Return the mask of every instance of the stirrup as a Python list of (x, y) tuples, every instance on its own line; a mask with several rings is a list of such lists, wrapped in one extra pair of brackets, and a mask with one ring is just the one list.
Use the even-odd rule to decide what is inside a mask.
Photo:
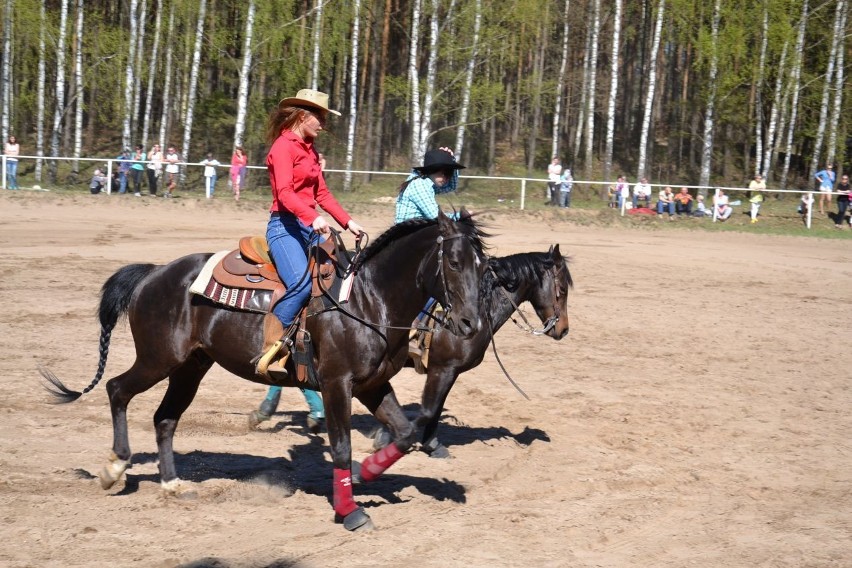
[(261, 356), (256, 365), (256, 372), (261, 375), (269, 378), (269, 369), (271, 365), (276, 374), (286, 373), (284, 366), (290, 354), (289, 349), (282, 357), (276, 358), (286, 344), (283, 338), (280, 340), (276, 341), (268, 351)]

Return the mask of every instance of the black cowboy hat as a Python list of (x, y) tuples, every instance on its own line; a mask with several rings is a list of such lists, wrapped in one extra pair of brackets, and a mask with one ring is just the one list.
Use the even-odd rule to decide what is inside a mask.
[(445, 150), (437, 149), (427, 151), (424, 157), (424, 162), (422, 166), (412, 168), (422, 175), (426, 175), (443, 170), (458, 170), (466, 167), (456, 162), (454, 156)]

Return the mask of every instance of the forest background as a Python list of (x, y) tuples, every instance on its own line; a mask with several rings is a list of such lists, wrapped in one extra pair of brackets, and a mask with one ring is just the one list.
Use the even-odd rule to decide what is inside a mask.
[[(273, 0), (3, 0), (0, 134), (17, 136), (24, 156), (117, 156), (122, 147), (175, 144), (186, 162), (199, 162), (210, 150), (225, 162), (236, 144), (246, 146), (252, 165), (265, 163), (265, 118), (280, 99), (306, 87), (326, 91), (343, 117), (333, 117), (318, 144), (333, 169), (404, 171), (420, 161), (426, 148), (452, 146), (471, 173), (541, 177), (552, 155), (559, 156), (579, 180), (650, 177), (652, 182), (710, 185), (741, 184), (760, 171), (774, 187), (806, 188), (825, 162), (842, 169), (850, 154), (846, 86), (848, 0), (765, 0), (756, 2), (680, 0)], [(46, 161), (48, 180), (57, 181), (56, 161)], [(42, 180), (42, 160), (34, 161), (35, 179)]]

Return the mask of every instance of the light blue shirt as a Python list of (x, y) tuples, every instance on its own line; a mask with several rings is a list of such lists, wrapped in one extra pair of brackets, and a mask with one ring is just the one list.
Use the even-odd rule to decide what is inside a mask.
[(395, 223), (417, 218), (433, 219), (437, 218), (439, 209), (435, 196), (439, 194), (448, 193), (456, 190), (458, 179), (458, 170), (454, 170), (447, 184), (437, 187), (429, 177), (422, 177), (416, 172), (411, 173), (406, 181), (407, 185), (398, 196), (396, 202), (396, 208)]
[(815, 178), (820, 181), (820, 188), (833, 188), (834, 183), (835, 179), (835, 172), (832, 170), (821, 170), (815, 174)]

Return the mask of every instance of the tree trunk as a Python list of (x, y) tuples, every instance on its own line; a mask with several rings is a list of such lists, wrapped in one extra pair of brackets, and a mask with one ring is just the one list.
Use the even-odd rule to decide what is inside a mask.
[[(174, 47), (174, 41), (167, 41), (166, 57), (164, 70), (165, 74), (162, 99), (163, 103), (162, 107), (159, 137), (159, 144), (164, 152), (167, 145), (166, 139), (170, 134), (170, 115), (169, 111), (172, 107), (171, 88), (173, 73), (173, 66), (172, 66)], [(175, 3), (171, 3), (168, 28), (166, 38), (174, 38)]]
[[(141, 105), (141, 87), (142, 71), (144, 68), (144, 40), (146, 33), (147, 0), (141, 0), (139, 22), (137, 34), (137, 43), (135, 55), (135, 67), (133, 93), (133, 102), (131, 116), (131, 139), (140, 134), (139, 123), (139, 109)], [(144, 143), (144, 138), (139, 142)]]
[(593, 20), (591, 46), (592, 51), (590, 59), (589, 73), (588, 94), (587, 96), (588, 104), (586, 128), (585, 153), (584, 167), (587, 174), (587, 178), (591, 177), (593, 170), (594, 128), (596, 96), (596, 85), (598, 50), (598, 41), (600, 26), (600, 0), (594, 0), (593, 7)]
[(374, 138), (375, 142), (374, 147), (374, 159), (373, 164), (376, 169), (381, 169), (384, 164), (384, 147), (385, 99), (386, 94), (385, 79), (387, 72), (387, 65), (389, 49), (392, 0), (385, 0), (382, 31), (381, 50), (381, 57), (379, 63), (377, 93), (376, 111)]
[(412, 16), (410, 40), (409, 46), (408, 79), (409, 84), (411, 136), (410, 157), (411, 163), (415, 163), (421, 155), (420, 150), (421, 130), (421, 119), (418, 66), (419, 52), (419, 34), (421, 11), (421, 0), (412, 0)]
[(154, 94), (154, 81), (158, 71), (159, 53), (159, 46), (161, 33), (162, 11), (162, 0), (157, 0), (155, 22), (154, 38), (150, 56), (146, 64), (148, 75), (146, 98), (141, 141), (145, 148), (149, 150), (151, 146), (149, 138), (152, 114), (152, 109)]
[(755, 154), (754, 175), (765, 175), (761, 170), (761, 160), (763, 153), (763, 100), (762, 95), (765, 73), (765, 67), (769, 30), (769, 19), (768, 6), (764, 3), (762, 12), (761, 41), (760, 54), (758, 64), (758, 76), (754, 89), (755, 107)]
[(3, 40), (2, 60), (0, 72), (0, 94), (2, 94), (2, 110), (0, 113), (0, 139), (5, 143), (10, 134), (11, 96), (11, 71), (12, 63), (11, 58), (12, 50), (11, 33), (13, 22), (12, 14), (13, 14), (12, 0), (6, 0), (4, 7), (3, 26)]
[[(466, 124), (468, 120), (470, 100), (477, 55), (481, 22), (481, 0), (475, 0), (474, 7), (475, 11), (472, 43), (470, 55), (468, 59), (462, 95), (462, 99), (459, 118), (459, 123), (457, 128), (455, 150), (456, 159), (461, 163), (463, 154)], [(558, 123), (558, 119), (555, 119), (555, 123)], [(558, 104), (557, 106), (557, 117), (558, 115)], [(565, 0), (567, 5), (569, 0)]]
[[(76, 158), (81, 158), (84, 100), (83, 75), (83, 59), (82, 57), (83, 45), (84, 4), (83, 0), (77, 0), (77, 14), (75, 40), (75, 68), (74, 72), (75, 80), (75, 109), (74, 142), (73, 156)], [(75, 177), (79, 174), (79, 163), (76, 159), (73, 163), (72, 171)]]
[(568, 17), (569, 17), (570, 0), (565, 0), (562, 18), (563, 28), (562, 38), (561, 61), (557, 78), (556, 93), (554, 108), (551, 148), (551, 156), (559, 156), (560, 126), (560, 122), (562, 115), (562, 105), (565, 86), (569, 55), (569, 41), (570, 29)]
[(790, 118), (787, 126), (788, 132), (787, 140), (785, 149), (786, 153), (780, 181), (780, 185), (782, 189), (786, 189), (787, 180), (793, 148), (793, 139), (796, 126), (800, 85), (801, 70), (803, 57), (803, 51), (805, 34), (808, 15), (809, 0), (804, 0), (802, 8), (801, 18), (799, 23), (793, 68), (791, 74), (791, 89), (792, 97), (790, 114)]
[(836, 6), (831, 47), (826, 72), (824, 77), (819, 119), (814, 143), (814, 147), (808, 177), (812, 178), (818, 170), (818, 165), (824, 139), (829, 112), (831, 84), (834, 76), (835, 64), (841, 40), (845, 30), (840, 26), (843, 19), (845, 0), (839, 0)]
[(129, 26), (130, 30), (130, 35), (128, 39), (128, 52), (125, 70), (124, 101), (124, 110), (122, 134), (122, 148), (127, 148), (131, 146), (131, 128), (133, 101), (133, 90), (135, 82), (134, 68), (135, 60), (135, 53), (137, 42), (137, 22), (138, 0), (130, 0)]
[[(202, 41), (204, 33), (204, 27), (206, 16), (206, 0), (200, 0), (198, 20), (196, 28), (196, 34), (190, 76), (190, 81), (187, 96), (187, 110), (184, 123), (184, 133), (181, 158), (185, 162), (190, 162), (190, 146), (192, 134), (193, 119), (198, 79), (200, 68)], [(186, 175), (186, 168), (182, 169), (181, 179), (184, 179)]]
[(607, 117), (606, 144), (604, 158), (604, 169), (603, 180), (609, 182), (612, 168), (614, 141), (615, 119), (616, 105), (617, 101), (619, 69), (619, 47), (622, 13), (622, 0), (615, 0), (615, 11), (613, 23), (610, 86), (608, 100)]
[(234, 148), (243, 145), (243, 139), (245, 131), (249, 96), (249, 78), (253, 56), (253, 49), (252, 45), (253, 37), (253, 28), (255, 19), (256, 7), (255, 0), (248, 0), (248, 6), (245, 25), (243, 47), (243, 59), (241, 68), (239, 74), (239, 84), (237, 98), (237, 115), (235, 123), (234, 142), (233, 141)]
[(709, 84), (709, 91), (705, 114), (701, 166), (699, 186), (709, 186), (712, 162), (714, 127), (717, 86), (716, 80), (718, 72), (718, 44), (719, 26), (721, 5), (719, 0), (715, 0), (711, 28), (711, 46), (710, 67), (708, 80)]
[(358, 83), (358, 76), (360, 21), (360, 0), (354, 0), (351, 39), (350, 74), (349, 111), (349, 123), (346, 153), (346, 172), (344, 178), (344, 191), (351, 191), (352, 171), (354, 159), (355, 137), (357, 121)]
[[(51, 137), (51, 156), (59, 157), (60, 138), (62, 133), (62, 123), (65, 107), (65, 39), (67, 26), (68, 8), (68, 0), (60, 0), (60, 23), (57, 41), (56, 58), (55, 103), (53, 126)], [(50, 160), (48, 166), (50, 183), (57, 183), (57, 160)]]
[(657, 54), (658, 54), (665, 9), (665, 0), (660, 0), (652, 43), (649, 65), (647, 76), (647, 89), (645, 103), (645, 109), (643, 117), (640, 139), (639, 150), (639, 160), (637, 170), (637, 180), (646, 176), (646, 167), (650, 128), (653, 111), (654, 94), (657, 74), (656, 70)]
[(785, 41), (780, 58), (779, 64), (777, 68), (777, 74), (774, 91), (773, 102), (767, 127), (766, 144), (763, 157), (762, 170), (766, 181), (770, 180), (772, 175), (776, 152), (777, 142), (778, 142), (776, 133), (782, 131), (778, 127), (782, 105), (783, 103), (784, 83), (783, 79), (786, 66), (786, 60), (789, 44)]
[(36, 134), (36, 154), (38, 157), (35, 168), (35, 179), (38, 183), (42, 181), (43, 158), (45, 149), (45, 127), (46, 71), (46, 43), (47, 25), (45, 0), (41, 0), (39, 8), (40, 21), (39, 38), (39, 49), (38, 72)]
[[(829, 131), (826, 163), (834, 163), (837, 148), (838, 126), (842, 119), (842, 99), (844, 83), (844, 70), (845, 36), (841, 36), (837, 51), (838, 55), (837, 57), (834, 96), (834, 104), (832, 112), (832, 116), (829, 122)], [(848, 4), (846, 0), (840, 0), (843, 4), (843, 14), (840, 29), (845, 31), (847, 22), (848, 8)]]
[(424, 92), (421, 123), (419, 131), (420, 135), (417, 151), (417, 159), (425, 154), (429, 138), (431, 137), (431, 127), (434, 95), (437, 73), (439, 26), (439, 0), (432, 0), (432, 13), (430, 17), (430, 35), (427, 65), (427, 73), (424, 84)]
[(322, 19), (324, 0), (316, 0), (314, 10), (314, 25), (312, 37), (313, 46), (310, 83), (310, 88), (314, 90), (318, 90), (318, 82), (320, 63), (320, 50), (322, 35)]
[(587, 100), (590, 69), (591, 49), (591, 33), (587, 33), (584, 54), (583, 81), (580, 96), (579, 112), (576, 127), (573, 151), (573, 164), (576, 170), (576, 166), (580, 153), (584, 129), (585, 119), (587, 107)]

